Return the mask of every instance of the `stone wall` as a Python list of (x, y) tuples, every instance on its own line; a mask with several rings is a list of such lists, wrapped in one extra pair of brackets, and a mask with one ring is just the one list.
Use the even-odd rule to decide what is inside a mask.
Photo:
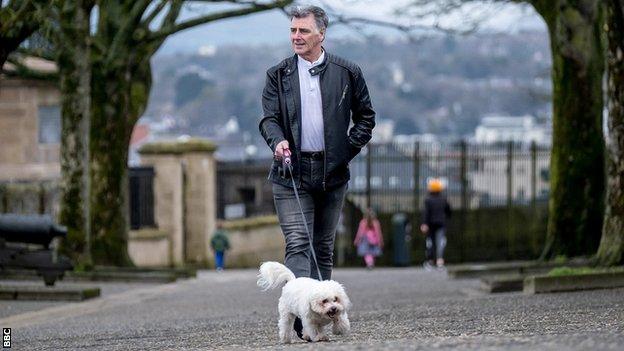
[(134, 264), (141, 267), (162, 267), (169, 266), (169, 263), (172, 262), (172, 256), (170, 241), (168, 233), (164, 231), (152, 229), (131, 231), (129, 235), (128, 250), (130, 256)]
[(60, 106), (60, 93), (54, 83), (2, 78), (0, 82), (0, 139), (2, 143), (0, 150), (0, 181), (55, 179), (60, 178), (60, 143), (39, 143), (39, 108), (49, 106)]
[(273, 261), (284, 262), (285, 244), (283, 235), (276, 216), (264, 216), (262, 217), (250, 218), (239, 220), (227, 221), (223, 221), (223, 227), (227, 231), (231, 248), (225, 255), (225, 263), (226, 267), (246, 268), (257, 268), (263, 261)]
[(0, 182), (0, 213), (35, 214), (46, 214), (51, 215), (54, 219), (58, 219), (61, 193), (58, 181), (33, 181), (31, 182)]

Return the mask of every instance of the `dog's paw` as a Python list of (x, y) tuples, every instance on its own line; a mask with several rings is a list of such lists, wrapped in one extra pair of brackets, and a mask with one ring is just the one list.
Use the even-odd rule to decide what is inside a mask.
[(283, 338), (279, 341), (282, 343), (285, 344), (289, 344), (293, 341), (289, 338)]
[(318, 337), (318, 341), (328, 341), (330, 340), (328, 336), (326, 335), (319, 335)]
[(279, 338), (281, 343), (288, 344), (290, 344), (292, 341), (292, 334), (287, 332), (283, 333), (280, 333)]
[(302, 337), (302, 339), (309, 342), (313, 342), (313, 340), (308, 334), (304, 333)]
[(345, 335), (349, 333), (350, 331), (350, 324), (347, 318), (343, 320), (339, 320), (334, 323), (332, 327), (332, 333), (335, 335)]

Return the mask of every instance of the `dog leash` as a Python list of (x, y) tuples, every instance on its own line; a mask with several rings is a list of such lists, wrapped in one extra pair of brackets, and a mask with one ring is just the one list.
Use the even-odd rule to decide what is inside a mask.
[(297, 188), (293, 174), (292, 168), (291, 153), (289, 149), (284, 149), (284, 156), (282, 159), (282, 167), (288, 169), (290, 173), (294, 191), (299, 207), (302, 217), (305, 228), (308, 236), (311, 253), (316, 267), (319, 280), (321, 281), (323, 280), (315, 253), (313, 245), (313, 238), (309, 230), (306, 219), (298, 193)]

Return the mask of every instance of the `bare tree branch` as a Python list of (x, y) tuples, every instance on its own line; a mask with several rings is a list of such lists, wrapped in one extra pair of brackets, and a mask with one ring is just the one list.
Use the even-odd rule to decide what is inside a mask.
[(47, 50), (40, 48), (25, 48), (19, 47), (15, 52), (20, 54), (24, 56), (30, 56), (52, 61), (55, 59), (54, 55), (50, 54)]
[(125, 44), (129, 42), (136, 30), (136, 26), (139, 21), (151, 2), (151, 0), (139, 0), (134, 2), (129, 15), (123, 18), (123, 22), (119, 27), (115, 34), (111, 44), (108, 50), (106, 61), (111, 63), (117, 55), (120, 48), (125, 47)]
[(184, 3), (182, 0), (170, 0), (170, 4), (169, 9), (161, 25), (161, 30), (167, 27), (176, 25), (175, 24), (176, 19), (177, 20), (181, 10)]
[(47, 1), (39, 0), (25, 0), (21, 1), (10, 1), (0, 3), (0, 38), (0, 69), (11, 53), (18, 48), (20, 44), (39, 28), (42, 18), (42, 13), (50, 6)]
[(167, 0), (160, 0), (160, 1), (151, 11), (151, 12), (146, 15), (142, 21), (143, 25), (148, 28), (151, 23), (162, 11), (168, 2)]
[(358, 17), (352, 17), (341, 15), (333, 16), (335, 22), (347, 25), (352, 24), (365, 24), (383, 27), (392, 28), (410, 35), (415, 31), (421, 30), (422, 31), (434, 31), (452, 34), (460, 34), (465, 35), (474, 32), (477, 28), (477, 26), (462, 30), (458, 30), (444, 27), (438, 21), (430, 25), (422, 24), (402, 24), (395, 22)]
[[(466, 29), (460, 30), (443, 26), (438, 20), (431, 24), (411, 23), (402, 23), (398, 21), (371, 18), (359, 16), (354, 16), (346, 14), (342, 11), (336, 9), (325, 1), (320, 1), (331, 17), (333, 23), (349, 26), (358, 25), (369, 25), (394, 29), (406, 34), (410, 40), (415, 40), (414, 32), (419, 32), (419, 36), (426, 32), (441, 32), (451, 34), (459, 34), (463, 35), (471, 33), (477, 29), (478, 25), (472, 25)], [(465, 0), (444, 0), (439, 3), (444, 3), (449, 2), (443, 8), (436, 11), (429, 9), (426, 12), (415, 14), (411, 16), (404, 15), (409, 6), (398, 8), (394, 11), (395, 15), (404, 18), (409, 17), (413, 19), (425, 18), (428, 17), (433, 18), (448, 13), (443, 11), (449, 11), (459, 8), (457, 2), (462, 2)], [(431, 1), (417, 0), (416, 3), (422, 3), (431, 4)]]
[(214, 21), (232, 17), (236, 17), (263, 11), (278, 8), (282, 8), (291, 4), (294, 0), (277, 0), (268, 4), (253, 2), (244, 1), (239, 3), (251, 6), (242, 8), (220, 12), (214, 13), (183, 22), (182, 23), (172, 24), (169, 20), (168, 23), (164, 23), (160, 30), (152, 33), (149, 37), (149, 40), (158, 41), (163, 39), (170, 35), (198, 25), (208, 23)]
[(25, 79), (29, 79), (45, 81), (50, 81), (55, 82), (58, 80), (59, 76), (57, 72), (51, 72), (34, 70), (23, 64), (18, 58), (11, 57), (6, 61), (11, 64), (13, 69), (1, 69), (0, 73), (9, 77), (13, 77)]
[[(510, 3), (528, 4), (535, 1), (542, 2), (541, 0), (422, 0), (413, 0), (396, 8), (387, 15), (392, 18), (388, 19), (373, 18), (365, 16), (349, 15), (349, 11), (338, 10), (326, 1), (321, 0), (322, 5), (331, 17), (333, 22), (350, 26), (355, 26), (360, 29), (357, 25), (362, 24), (395, 29), (407, 35), (410, 40), (414, 40), (418, 37), (436, 32), (455, 35), (465, 35), (473, 33), (479, 29), (485, 19), (499, 7), (505, 6)], [(444, 24), (446, 18), (454, 13), (460, 14), (471, 4), (479, 3), (488, 6), (476, 14), (474, 10), (461, 28), (456, 23), (452, 25)], [(553, 1), (545, 0), (545, 4)]]

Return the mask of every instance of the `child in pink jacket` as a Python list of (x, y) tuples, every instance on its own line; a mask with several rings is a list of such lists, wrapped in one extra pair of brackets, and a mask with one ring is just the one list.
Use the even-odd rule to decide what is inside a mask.
[(379, 222), (376, 218), (374, 213), (371, 208), (368, 208), (365, 217), (360, 221), (357, 233), (354, 242), (357, 248), (358, 255), (364, 258), (367, 268), (372, 269), (374, 266), (375, 257), (380, 256), (382, 252), (383, 244), (383, 238)]

